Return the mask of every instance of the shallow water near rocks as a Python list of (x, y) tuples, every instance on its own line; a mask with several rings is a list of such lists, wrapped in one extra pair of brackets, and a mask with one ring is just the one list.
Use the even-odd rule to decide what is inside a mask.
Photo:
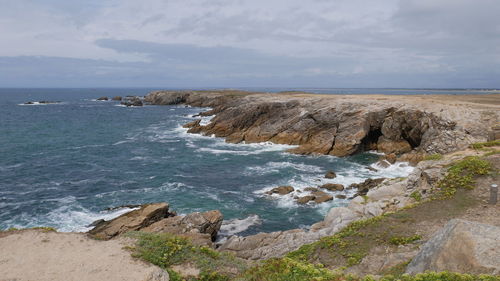
[[(218, 209), (224, 214), (225, 222), (220, 233), (224, 235), (238, 234), (243, 235), (264, 231), (276, 231), (308, 226), (320, 220), (331, 207), (347, 205), (348, 200), (338, 199), (318, 205), (297, 205), (292, 198), (307, 194), (297, 191), (286, 196), (268, 196), (263, 192), (280, 185), (291, 185), (297, 190), (326, 183), (340, 183), (346, 185), (359, 182), (371, 177), (404, 177), (413, 169), (402, 163), (375, 172), (365, 168), (377, 160), (379, 156), (370, 152), (344, 158), (328, 156), (300, 156), (284, 152), (292, 146), (267, 143), (253, 144), (229, 144), (218, 138), (189, 134), (181, 125), (193, 120), (192, 116), (206, 109), (177, 106), (151, 106), (126, 108), (113, 101), (95, 101), (100, 96), (144, 95), (152, 89), (0, 89), (0, 114), (2, 121), (0, 128), (0, 229), (13, 227), (51, 226), (63, 231), (85, 231), (90, 223), (100, 218), (109, 219), (131, 210), (126, 208), (109, 211), (104, 209), (124, 205), (164, 201), (170, 203), (172, 209), (180, 213)], [(22, 105), (25, 101), (62, 101), (57, 104)], [(330, 169), (337, 173), (336, 179), (325, 179), (324, 175)], [(354, 191), (330, 193), (351, 195)]]

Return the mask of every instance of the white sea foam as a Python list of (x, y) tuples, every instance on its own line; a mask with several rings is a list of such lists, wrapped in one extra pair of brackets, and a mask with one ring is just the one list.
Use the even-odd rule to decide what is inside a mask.
[(220, 229), (219, 234), (221, 236), (227, 236), (225, 237), (232, 235), (245, 231), (251, 227), (253, 226), (262, 224), (262, 221), (258, 215), (251, 215), (246, 218), (242, 219), (236, 219), (224, 220)]
[(269, 162), (262, 166), (252, 166), (246, 168), (244, 174), (247, 175), (263, 175), (275, 173), (279, 173), (281, 170), (290, 168), (299, 171), (313, 173), (320, 173), (324, 171), (321, 167), (317, 166), (300, 163), (296, 163), (286, 161), (282, 162)]

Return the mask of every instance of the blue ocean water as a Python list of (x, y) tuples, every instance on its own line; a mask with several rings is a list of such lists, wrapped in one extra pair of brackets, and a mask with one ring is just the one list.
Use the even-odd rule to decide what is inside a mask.
[[(318, 205), (297, 205), (291, 197), (301, 196), (299, 191), (284, 197), (264, 195), (265, 191), (280, 185), (293, 185), (297, 190), (330, 182), (346, 184), (360, 182), (369, 177), (397, 177), (407, 175), (412, 169), (403, 163), (375, 172), (366, 168), (378, 159), (378, 155), (369, 153), (343, 158), (328, 156), (299, 156), (284, 152), (291, 146), (271, 144), (229, 144), (218, 138), (188, 134), (180, 125), (193, 120), (193, 115), (207, 109), (178, 106), (149, 106), (126, 108), (113, 101), (101, 102), (94, 99), (103, 96), (144, 95), (153, 89), (0, 89), (0, 229), (13, 227), (51, 226), (63, 231), (84, 231), (92, 221), (102, 218), (108, 219), (130, 210), (125, 208), (106, 211), (111, 207), (152, 202), (167, 202), (179, 213), (220, 209), (226, 220), (222, 230), (223, 234), (245, 234), (305, 227), (320, 220), (331, 207), (345, 205), (349, 201), (341, 199)], [(42, 105), (23, 105), (24, 102), (41, 100), (62, 101), (58, 104)], [(324, 179), (324, 173), (332, 169), (339, 175), (334, 179)], [(338, 192), (349, 196), (353, 191)]]

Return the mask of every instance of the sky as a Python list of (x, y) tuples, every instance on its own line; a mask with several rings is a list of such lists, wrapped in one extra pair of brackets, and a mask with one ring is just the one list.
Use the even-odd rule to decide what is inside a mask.
[(0, 0), (0, 87), (176, 87), (189, 88), (212, 87), (239, 87), (422, 88), (500, 88), (500, 0), (231, 0)]

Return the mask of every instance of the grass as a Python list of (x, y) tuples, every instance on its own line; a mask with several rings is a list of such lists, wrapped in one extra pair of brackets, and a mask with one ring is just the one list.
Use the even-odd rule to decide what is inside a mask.
[(404, 237), (395, 236), (390, 238), (389, 242), (392, 244), (397, 246), (402, 245), (406, 245), (422, 239), (422, 236), (417, 234), (412, 236)]
[(13, 231), (17, 231), (21, 230), (28, 229), (40, 230), (44, 232), (57, 232), (57, 229), (56, 229), (52, 227), (48, 227), (40, 226), (40, 227), (22, 228), (21, 229), (13, 227), (9, 228), (5, 230), (0, 230), (1, 231), (6, 232)]
[(443, 155), (438, 153), (436, 153), (434, 154), (426, 155), (423, 160), (425, 161), (434, 160), (439, 160), (443, 159)]
[(471, 144), (471, 148), (476, 149), (482, 149), (488, 147), (500, 146), (500, 140), (494, 140), (492, 141), (480, 143), (477, 143)]
[(246, 264), (240, 260), (229, 254), (218, 252), (206, 246), (196, 246), (191, 243), (189, 239), (165, 233), (153, 233), (131, 232), (127, 235), (137, 239), (135, 247), (130, 248), (133, 256), (142, 259), (172, 272), (171, 280), (184, 280), (169, 267), (180, 264), (191, 263), (201, 270), (200, 278), (192, 280), (219, 281), (230, 280), (231, 274), (218, 273), (225, 268), (232, 269), (236, 268), (239, 273), (246, 269)]
[(436, 184), (440, 191), (434, 195), (433, 199), (443, 199), (451, 197), (456, 193), (458, 189), (470, 189), (474, 188), (475, 182), (475, 177), (482, 175), (485, 175), (491, 172), (492, 168), (489, 162), (478, 157), (467, 157), (462, 160), (455, 163), (450, 167), (449, 166), (447, 175)]

